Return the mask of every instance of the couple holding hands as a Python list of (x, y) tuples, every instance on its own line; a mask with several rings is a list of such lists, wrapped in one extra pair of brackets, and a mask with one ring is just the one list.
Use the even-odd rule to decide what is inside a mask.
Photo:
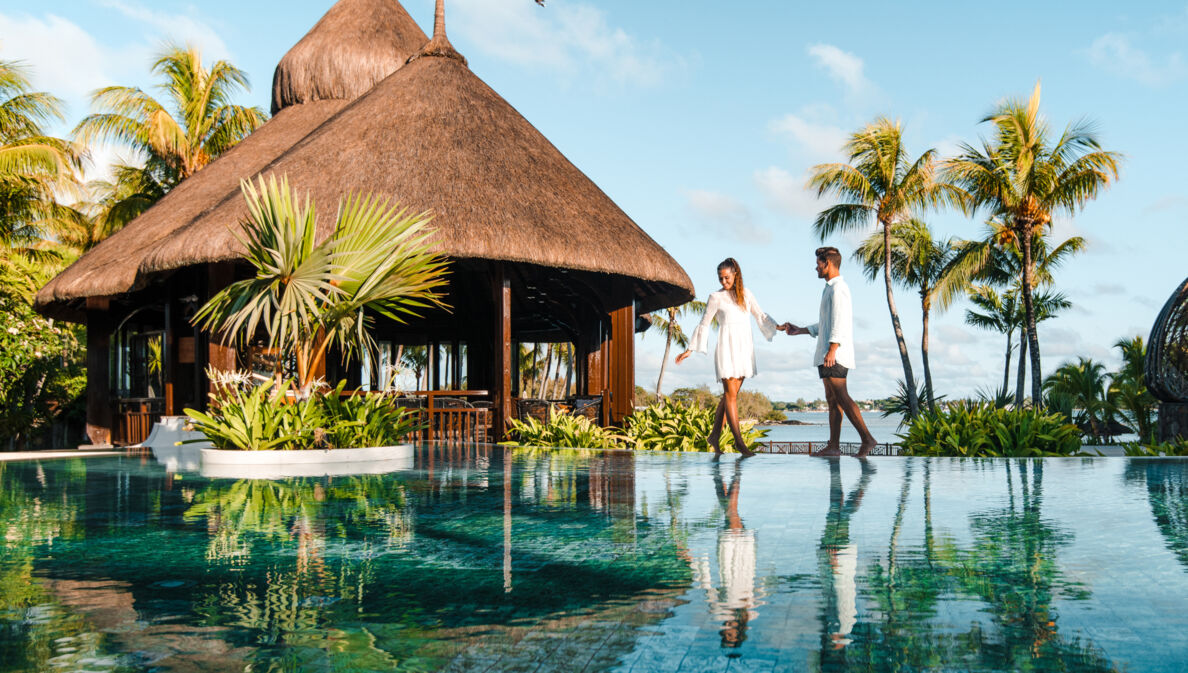
[(722, 288), (710, 295), (704, 316), (692, 336), (689, 349), (677, 356), (676, 363), (680, 364), (694, 352), (707, 352), (710, 327), (716, 318), (719, 325), (719, 338), (715, 354), (716, 377), (723, 383), (724, 393), (717, 407), (713, 429), (708, 439), (716, 454), (720, 454), (719, 441), (725, 422), (729, 425), (736, 445), (745, 458), (754, 455), (747, 447), (741, 433), (738, 420), (737, 397), (744, 379), (756, 373), (750, 318), (754, 316), (764, 337), (770, 341), (779, 330), (791, 336), (805, 334), (818, 338), (814, 360), (824, 387), (829, 413), (830, 437), (826, 448), (814, 454), (818, 456), (840, 456), (841, 416), (847, 417), (862, 438), (858, 456), (866, 456), (877, 444), (864, 422), (860, 410), (847, 391), (845, 376), (854, 365), (851, 295), (849, 289), (840, 274), (841, 255), (835, 247), (821, 247), (815, 251), (817, 276), (827, 281), (821, 300), (818, 324), (801, 327), (786, 322), (779, 325), (760, 308), (752, 293), (744, 287), (741, 270), (734, 258), (727, 258), (716, 267)]

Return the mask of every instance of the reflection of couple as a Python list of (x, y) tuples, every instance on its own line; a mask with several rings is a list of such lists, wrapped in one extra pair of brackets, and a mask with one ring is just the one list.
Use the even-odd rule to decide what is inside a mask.
[(861, 460), (861, 473), (858, 484), (847, 497), (842, 487), (840, 464), (838, 460), (830, 460), (830, 500), (826, 523), (818, 549), (823, 587), (825, 591), (825, 627), (822, 632), (822, 651), (841, 650), (851, 642), (849, 636), (857, 621), (857, 594), (856, 579), (858, 560), (858, 547), (850, 538), (850, 521), (860, 505), (869, 482), (875, 471), (869, 460)]
[(738, 506), (741, 484), (741, 464), (736, 462), (729, 486), (725, 485), (719, 465), (715, 463), (713, 468), (715, 492), (725, 516), (725, 524), (718, 534), (717, 557), (720, 580), (719, 587), (715, 590), (708, 558), (702, 557), (694, 563), (694, 583), (706, 591), (712, 617), (723, 624), (720, 633), (722, 647), (739, 647), (746, 639), (749, 622), (756, 616), (755, 572), (756, 568), (756, 532), (745, 527), (739, 514)]
[(718, 404), (713, 429), (708, 439), (716, 454), (720, 453), (719, 442), (724, 423), (728, 423), (736, 446), (744, 456), (753, 455), (747, 447), (739, 428), (737, 402), (738, 393), (744, 379), (757, 373), (749, 318), (755, 318), (764, 337), (770, 341), (778, 330), (791, 335), (808, 334), (818, 338), (814, 361), (823, 384), (829, 409), (830, 439), (827, 447), (816, 455), (840, 455), (841, 418), (845, 414), (862, 438), (858, 456), (867, 456), (877, 443), (867, 428), (857, 405), (849, 395), (846, 384), (847, 372), (854, 367), (851, 293), (840, 274), (841, 255), (836, 248), (824, 247), (816, 249), (816, 270), (818, 277), (826, 280), (817, 324), (801, 327), (788, 323), (779, 324), (760, 308), (753, 294), (744, 287), (740, 267), (733, 258), (728, 258), (718, 265), (718, 277), (722, 289), (711, 294), (702, 320), (692, 335), (689, 349), (677, 356), (676, 363), (682, 363), (693, 351), (707, 352), (710, 326), (716, 318), (720, 326), (715, 362), (716, 377), (722, 382), (724, 393)]

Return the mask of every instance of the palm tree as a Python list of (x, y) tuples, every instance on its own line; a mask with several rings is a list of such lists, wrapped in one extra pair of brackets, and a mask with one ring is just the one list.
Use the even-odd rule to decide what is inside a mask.
[(1021, 243), (1022, 257), (1020, 282), (1025, 313), (1025, 331), (1029, 345), (1032, 373), (1032, 398), (1038, 402), (1041, 398), (1042, 371), (1033, 298), (1034, 281), (1033, 244), (1036, 232), (1050, 229), (1053, 214), (1076, 212), (1117, 179), (1121, 157), (1116, 153), (1103, 150), (1091, 126), (1085, 121), (1070, 125), (1056, 142), (1052, 144), (1047, 123), (1039, 113), (1040, 87), (1038, 82), (1029, 101), (1008, 100), (982, 121), (993, 123), (995, 137), (990, 141), (983, 141), (981, 149), (965, 143), (957, 156), (945, 162), (943, 169), (948, 180), (962, 188), (967, 205), (973, 210), (985, 209), (1008, 225)]
[(12, 61), (0, 61), (0, 264), (7, 273), (23, 274), (22, 268), (26, 265), (46, 261), (50, 256), (45, 249), (45, 237), (67, 209), (58, 202), (59, 196), (71, 196), (77, 188), (82, 155), (77, 145), (45, 135), (44, 124), (62, 120), (62, 101), (47, 93), (33, 91), (24, 66)]
[(679, 348), (683, 349), (688, 347), (689, 339), (679, 324), (678, 319), (690, 314), (699, 314), (705, 312), (706, 304), (696, 300), (692, 300), (681, 305), (665, 309), (666, 317), (657, 313), (650, 314), (650, 329), (656, 329), (665, 335), (666, 342), (656, 387), (656, 397), (658, 401), (663, 399), (661, 391), (661, 387), (672, 345), (675, 341)]
[(1006, 346), (1003, 382), (1000, 391), (1008, 391), (1010, 366), (1013, 350), (1013, 334), (1018, 324), (1019, 308), (1017, 304), (1017, 294), (1013, 292), (998, 293), (994, 288), (987, 285), (972, 285), (968, 291), (968, 297), (971, 302), (980, 312), (966, 308), (965, 322), (972, 326), (998, 332), (1006, 336)]
[(250, 88), (246, 73), (225, 61), (217, 61), (208, 70), (202, 63), (200, 51), (191, 46), (168, 45), (152, 65), (152, 73), (165, 79), (160, 87), (169, 103), (168, 107), (138, 88), (115, 86), (98, 89), (92, 96), (92, 104), (102, 111), (85, 117), (74, 130), (76, 138), (88, 145), (97, 141), (114, 141), (136, 151), (145, 161), (143, 168), (119, 166), (117, 170), (134, 190), (135, 200), (129, 207), (156, 194), (162, 194), (209, 163), (260, 126), (267, 117), (260, 108), (235, 105), (230, 102), (235, 93)]
[(808, 183), (821, 196), (832, 193), (843, 201), (819, 213), (814, 223), (814, 230), (822, 240), (835, 233), (864, 229), (873, 224), (881, 228), (884, 240), (884, 275), (887, 301), (904, 371), (911, 415), (917, 415), (919, 407), (910, 359), (893, 297), (891, 248), (889, 241), (892, 227), (927, 207), (947, 203), (958, 203), (955, 192), (947, 185), (935, 179), (935, 149), (929, 149), (912, 162), (903, 147), (901, 123), (881, 118), (851, 136), (845, 147), (850, 163), (816, 165)]
[(1135, 434), (1137, 434), (1140, 442), (1150, 442), (1154, 440), (1155, 428), (1155, 412), (1157, 401), (1146, 387), (1144, 365), (1146, 350), (1143, 338), (1139, 335), (1129, 339), (1120, 339), (1113, 344), (1121, 353), (1123, 362), (1121, 368), (1111, 376), (1110, 391), (1116, 401), (1120, 413)]
[(877, 232), (868, 237), (855, 251), (854, 258), (862, 263), (867, 280), (874, 280), (883, 267), (888, 256), (884, 244), (890, 242), (891, 275), (893, 280), (918, 292), (921, 300), (922, 316), (922, 333), (921, 350), (925, 381), (925, 393), (929, 409), (935, 409), (935, 396), (929, 362), (929, 336), (930, 314), (934, 304), (938, 313), (947, 310), (968, 285), (969, 279), (977, 269), (972, 258), (962, 254), (961, 244), (950, 239), (935, 240), (926, 222), (914, 218), (894, 225), (886, 235)]
[(268, 335), (268, 346), (282, 353), (282, 360), (294, 357), (301, 394), (308, 395), (331, 345), (337, 345), (349, 361), (355, 349), (365, 349), (375, 358), (376, 346), (369, 333), (375, 312), (399, 323), (428, 307), (445, 307), (438, 290), (445, 284), (445, 260), (433, 252), (426, 214), (410, 215), (370, 196), (350, 195), (340, 203), (333, 235), (315, 245), (316, 215), (308, 200), (301, 204), (286, 179), (260, 178), (257, 187), (245, 182), (243, 188), (250, 212), (240, 241), (246, 250), (245, 258), (256, 270), (255, 277), (229, 284), (200, 309), (194, 318), (200, 326), (222, 334), (224, 341), (234, 337), (248, 341), (262, 328)]
[(1065, 363), (1044, 381), (1044, 387), (1051, 400), (1051, 406), (1059, 409), (1071, 418), (1074, 423), (1089, 430), (1090, 435), (1096, 439), (1110, 435), (1111, 406), (1107, 391), (1108, 378), (1103, 364), (1081, 356), (1076, 363)]

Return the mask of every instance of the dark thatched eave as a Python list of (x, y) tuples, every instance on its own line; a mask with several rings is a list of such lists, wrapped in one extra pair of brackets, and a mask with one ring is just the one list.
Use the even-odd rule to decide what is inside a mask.
[(322, 18), (282, 59), (275, 70), (272, 91), (272, 110), (274, 114), (287, 106), (321, 100), (352, 100), (362, 95), (380, 81), (403, 65), (414, 51), (429, 39), (402, 6), (394, 0), (340, 0)]
[[(406, 65), (265, 168), (263, 174), (286, 175), (296, 189), (309, 192), (320, 211), (320, 235), (328, 235), (340, 197), (354, 190), (386, 195), (415, 210), (432, 210), (442, 252), (450, 257), (509, 261), (611, 274), (645, 282), (652, 289), (637, 298), (641, 313), (684, 302), (693, 297), (692, 282), (676, 261), (514, 109), (469, 70), (460, 59), (425, 54)], [(200, 263), (238, 258), (243, 253), (230, 228), (247, 214), (241, 194), (234, 189), (200, 217), (154, 247), (145, 258), (142, 271), (160, 272)]]

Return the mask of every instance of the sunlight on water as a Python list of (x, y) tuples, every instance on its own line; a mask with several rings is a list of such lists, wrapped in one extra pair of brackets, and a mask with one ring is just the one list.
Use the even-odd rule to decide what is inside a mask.
[(880, 458), (866, 461), (776, 455), (714, 463), (707, 455), (441, 447), (419, 450), (415, 469), (387, 475), (258, 481), (211, 480), (192, 473), (169, 474), (150, 457), (0, 464), (0, 671), (378, 670), (421, 671), (797, 671), (942, 670), (1181, 671), (1187, 658), (1188, 462), (1173, 460), (1075, 459), (1037, 461)]

